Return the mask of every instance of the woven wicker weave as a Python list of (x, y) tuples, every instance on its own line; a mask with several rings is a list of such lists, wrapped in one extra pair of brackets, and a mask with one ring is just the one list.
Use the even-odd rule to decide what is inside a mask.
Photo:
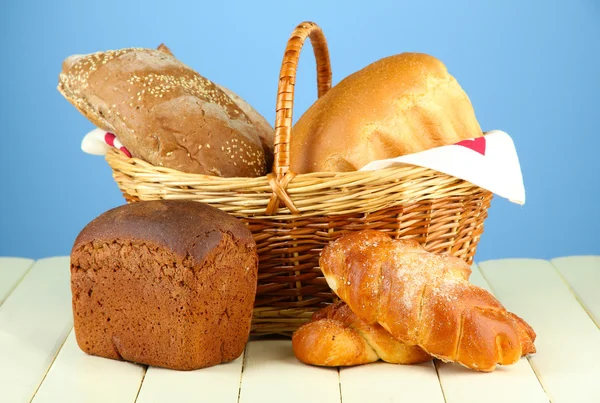
[(299, 55), (306, 38), (310, 38), (317, 62), (318, 95), (322, 96), (331, 87), (331, 73), (326, 40), (317, 24), (306, 22), (295, 28), (287, 44), (280, 75), (277, 100), (275, 135), (275, 159), (272, 174), (255, 178), (225, 178), (185, 173), (149, 164), (141, 160), (127, 157), (117, 150), (110, 151), (105, 158), (113, 171), (113, 176), (128, 202), (162, 199), (190, 199), (204, 202), (234, 215), (248, 225), (256, 240), (260, 257), (258, 285), (252, 328), (252, 335), (269, 334), (289, 335), (316, 310), (336, 300), (318, 268), (319, 253), (324, 246), (344, 233), (370, 228), (388, 232), (394, 237), (416, 239), (432, 252), (447, 252), (471, 262), (483, 229), (492, 194), (465, 181), (421, 167), (405, 166), (371, 172), (319, 173), (296, 175), (289, 170), (289, 142), (291, 133), (295, 78)]

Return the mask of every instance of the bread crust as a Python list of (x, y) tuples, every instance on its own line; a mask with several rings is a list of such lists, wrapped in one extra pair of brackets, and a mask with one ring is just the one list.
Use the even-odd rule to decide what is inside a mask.
[(371, 161), (401, 156), (483, 135), (469, 98), (441, 61), (429, 55), (417, 53), (403, 53), (381, 59), (346, 77), (315, 102), (298, 120), (293, 128), (290, 144), (291, 170), (296, 173), (327, 171), (353, 171), (361, 168)]
[(163, 201), (149, 201), (120, 206), (101, 215), (85, 227), (75, 241), (71, 254), (71, 285), (75, 335), (80, 348), (88, 354), (179, 370), (192, 370), (234, 360), (243, 353), (249, 334), (257, 284), (258, 257), (254, 240), (245, 226), (225, 213), (197, 202)]
[(364, 364), (382, 360), (389, 363), (400, 364), (415, 364), (433, 359), (419, 347), (406, 345), (393, 337), (377, 323), (369, 324), (357, 317), (344, 302), (338, 301), (318, 311), (312, 316), (311, 321), (303, 325), (294, 332), (292, 339), (292, 345), (295, 356), (303, 363), (320, 366), (351, 366)]
[(506, 310), (494, 296), (484, 289), (475, 286), (468, 281), (471, 270), (467, 263), (456, 257), (428, 252), (414, 241), (393, 240), (381, 231), (366, 230), (345, 235), (324, 248), (320, 260), (320, 266), (329, 285), (359, 318), (369, 323), (378, 323), (398, 340), (410, 345), (418, 345), (429, 354), (444, 361), (456, 362), (469, 368), (481, 371), (493, 371), (497, 364), (506, 365), (513, 364), (521, 357), (535, 352), (535, 332), (524, 320)]
[(274, 159), (274, 129), (268, 121), (245, 100), (229, 89), (221, 85), (218, 85), (245, 113), (256, 128), (262, 145), (265, 156), (266, 166), (267, 172), (271, 171)]
[(92, 122), (98, 127), (116, 134), (125, 147), (136, 157), (155, 165), (176, 169), (184, 172), (229, 177), (243, 177), (260, 176), (266, 173), (265, 157), (257, 130), (250, 119), (235, 102), (216, 85), (176, 59), (164, 45), (160, 50), (137, 48), (129, 48), (83, 55), (74, 55), (65, 60), (59, 78), (58, 90)]

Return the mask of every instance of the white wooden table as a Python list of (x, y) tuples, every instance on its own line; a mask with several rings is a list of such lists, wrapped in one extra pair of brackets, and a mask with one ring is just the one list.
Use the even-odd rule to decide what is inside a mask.
[(453, 365), (436, 362), (413, 366), (404, 366), (379, 363), (343, 369), (311, 367), (298, 362), (293, 355), (290, 340), (258, 340), (249, 342), (243, 356), (231, 363), (191, 372), (179, 372), (88, 356), (79, 350), (72, 329), (69, 280), (69, 262), (67, 256), (36, 261), (18, 258), (0, 258), (0, 403), (25, 402), (194, 402), (342, 402), (520, 402), (533, 403), (542, 402), (569, 403), (600, 402), (600, 256), (561, 257), (551, 261), (519, 259), (482, 262), (473, 268), (472, 282), (491, 290), (507, 308), (526, 319), (537, 332), (536, 354), (511, 366), (503, 367), (490, 374), (478, 373)]

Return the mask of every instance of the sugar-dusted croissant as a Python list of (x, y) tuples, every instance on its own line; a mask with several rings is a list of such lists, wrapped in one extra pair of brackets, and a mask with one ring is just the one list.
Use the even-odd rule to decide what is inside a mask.
[(343, 236), (323, 249), (319, 263), (329, 285), (357, 316), (369, 323), (378, 323), (400, 341), (410, 345), (418, 345), (431, 355), (447, 362), (457, 362), (469, 368), (481, 371), (493, 371), (497, 364), (506, 365), (514, 363), (521, 357), (535, 352), (534, 342), (536, 335), (532, 328), (522, 319), (506, 310), (489, 292), (468, 282), (470, 266), (458, 258), (430, 253), (413, 241), (393, 240), (382, 232), (367, 230)]
[(391, 363), (400, 364), (413, 364), (432, 360), (431, 356), (426, 353), (418, 346), (409, 346), (397, 340), (378, 324), (368, 324), (357, 317), (346, 304), (341, 301), (330, 305), (313, 314), (311, 321), (303, 325), (295, 331), (292, 337), (292, 345), (295, 356), (303, 363), (321, 366), (349, 366), (365, 364), (381, 360)]

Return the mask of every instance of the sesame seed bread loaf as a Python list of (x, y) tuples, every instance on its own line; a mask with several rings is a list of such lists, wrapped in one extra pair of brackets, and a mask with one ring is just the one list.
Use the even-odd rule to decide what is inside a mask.
[(184, 172), (229, 177), (246, 177), (261, 176), (266, 173), (265, 156), (257, 129), (249, 117), (222, 89), (175, 58), (166, 47), (156, 49), (129, 48), (83, 55), (74, 55), (65, 60), (59, 78), (58, 90), (93, 123), (98, 127), (114, 133), (134, 157), (142, 159), (154, 165), (176, 169)]
[(263, 116), (254, 109), (248, 102), (232, 91), (221, 85), (217, 84), (221, 90), (222, 90), (239, 106), (252, 122), (256, 128), (262, 145), (266, 163), (267, 171), (270, 171), (272, 167), (274, 158), (274, 129)]
[[(273, 163), (274, 153), (274, 129), (262, 115), (257, 111), (246, 101), (237, 94), (225, 87), (217, 83), (214, 83), (233, 100), (247, 116), (253, 124), (257, 130), (265, 155), (266, 166), (268, 171), (271, 169)], [(168, 54), (173, 55), (172, 51), (164, 44), (160, 44), (157, 49)]]
[(290, 169), (297, 174), (324, 171), (352, 171), (360, 169), (371, 161), (401, 156), (483, 135), (469, 98), (441, 61), (429, 55), (416, 53), (403, 53), (381, 59), (346, 77), (315, 102), (300, 118), (293, 127), (290, 145)]
[(192, 370), (231, 361), (240, 356), (248, 339), (257, 284), (258, 260), (255, 243), (250, 232), (242, 223), (226, 213), (199, 202), (187, 201), (145, 201), (125, 205), (109, 210), (92, 221), (82, 230), (74, 243), (71, 255), (71, 284), (75, 334), (79, 347), (88, 354), (180, 370)]

